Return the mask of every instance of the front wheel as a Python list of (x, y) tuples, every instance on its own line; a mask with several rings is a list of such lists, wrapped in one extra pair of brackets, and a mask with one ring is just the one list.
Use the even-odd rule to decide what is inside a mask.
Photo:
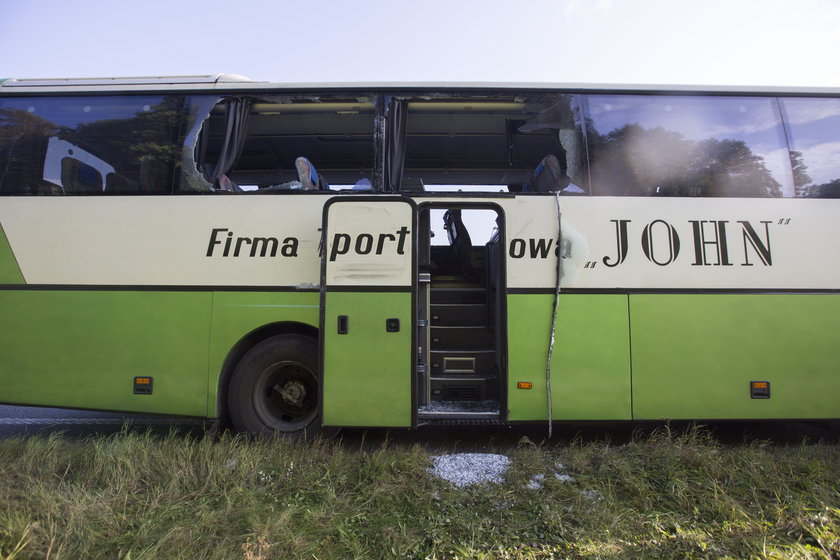
[(317, 344), (310, 338), (299, 335), (283, 335), (270, 338), (258, 344), (248, 351), (236, 366), (228, 390), (228, 404), (233, 425), (237, 430), (257, 435), (284, 435), (292, 437), (310, 439), (321, 429), (321, 410), (319, 382), (317, 372)]

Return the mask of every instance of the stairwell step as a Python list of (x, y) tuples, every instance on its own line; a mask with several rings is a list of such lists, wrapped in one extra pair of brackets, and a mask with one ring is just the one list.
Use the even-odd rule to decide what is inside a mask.
[(478, 304), (486, 302), (486, 290), (482, 288), (438, 288), (433, 286), (430, 290), (430, 300), (432, 304), (465, 304), (470, 303)]
[(482, 326), (486, 325), (488, 320), (487, 307), (485, 303), (452, 303), (448, 304), (431, 304), (431, 324), (437, 326)]
[(495, 360), (495, 352), (491, 350), (470, 351), (466, 350), (443, 350), (430, 352), (430, 370), (432, 376), (460, 375), (467, 374), (490, 373), (497, 375)]
[(492, 350), (494, 342), (493, 331), (486, 327), (482, 326), (431, 326), (431, 350)]

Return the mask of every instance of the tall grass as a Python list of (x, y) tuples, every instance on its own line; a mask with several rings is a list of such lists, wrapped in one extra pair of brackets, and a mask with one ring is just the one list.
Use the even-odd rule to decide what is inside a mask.
[(252, 440), (234, 436), (193, 439), (174, 433), (164, 437), (127, 431), (114, 436), (75, 440), (58, 435), (0, 440), (0, 559), (157, 558), (313, 559), (378, 558), (480, 559), (627, 558), (840, 558), (840, 446), (835, 444), (722, 446), (699, 428), (676, 436), (667, 429), (618, 445), (601, 442), (577, 442), (561, 446), (535, 445), (525, 438), (517, 445), (498, 448), (513, 460), (504, 482), (460, 489), (427, 473), (432, 460), (424, 447), (386, 444), (372, 450), (334, 442), (297, 443), (283, 440)]

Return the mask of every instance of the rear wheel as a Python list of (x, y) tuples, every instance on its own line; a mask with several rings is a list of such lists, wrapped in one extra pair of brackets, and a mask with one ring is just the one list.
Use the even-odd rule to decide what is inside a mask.
[(257, 435), (283, 435), (302, 438), (313, 438), (321, 429), (321, 410), (319, 382), (317, 372), (317, 344), (310, 338), (300, 335), (283, 335), (270, 338), (258, 344), (246, 353), (235, 369), (228, 390), (228, 402), (232, 423), (237, 430)]

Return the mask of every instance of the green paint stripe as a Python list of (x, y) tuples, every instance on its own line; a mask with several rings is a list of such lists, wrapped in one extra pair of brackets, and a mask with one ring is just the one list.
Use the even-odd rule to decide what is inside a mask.
[(0, 227), (0, 284), (24, 284), (26, 283), (14, 254), (9, 244), (1, 224)]

